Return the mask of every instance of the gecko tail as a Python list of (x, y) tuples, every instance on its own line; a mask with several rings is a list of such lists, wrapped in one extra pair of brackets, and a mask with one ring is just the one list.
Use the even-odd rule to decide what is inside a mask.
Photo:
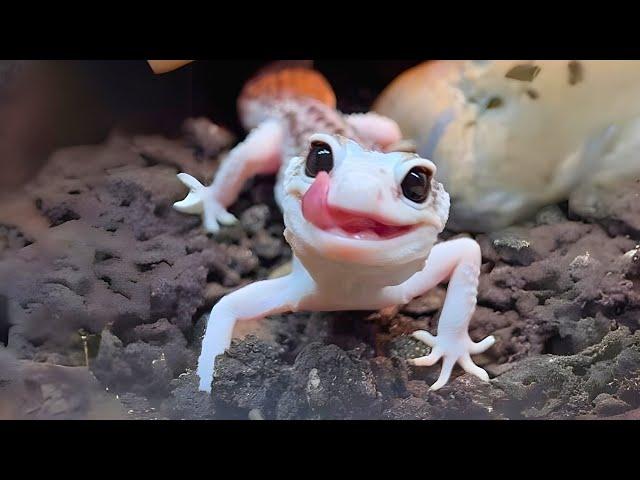
[(185, 185), (191, 189), (186, 198), (173, 204), (174, 208), (180, 212), (192, 214), (201, 214), (204, 210), (204, 200), (207, 188), (198, 181), (197, 179), (190, 175), (185, 173), (179, 173), (177, 176), (180, 181)]
[(273, 62), (261, 70), (245, 84), (238, 98), (238, 107), (239, 115), (244, 127), (248, 130), (255, 128), (267, 118), (269, 105), (288, 98), (304, 98), (316, 100), (333, 108), (336, 108), (336, 97), (334, 91), (325, 77), (313, 68), (312, 61), (304, 60), (297, 61), (285, 61)]

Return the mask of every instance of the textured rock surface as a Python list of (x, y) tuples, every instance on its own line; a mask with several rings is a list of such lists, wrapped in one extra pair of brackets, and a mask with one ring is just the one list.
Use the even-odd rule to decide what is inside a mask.
[(117, 397), (106, 390), (89, 370), (83, 367), (67, 367), (53, 364), (19, 360), (9, 351), (0, 346), (0, 419), (119, 419), (126, 418), (125, 412)]
[(472, 339), (495, 333), (498, 342), (475, 360), (493, 377), (488, 385), (456, 369), (451, 383), (437, 393), (428, 390), (440, 367), (409, 367), (405, 359), (427, 354), (429, 349), (407, 335), (418, 328), (434, 332), (446, 290), (441, 286), (408, 304), (376, 312), (301, 313), (276, 316), (258, 324), (238, 325), (241, 337), (219, 361), (211, 397), (197, 390), (196, 362), (206, 314), (211, 305), (228, 292), (281, 270), (291, 256), (282, 236), (282, 217), (272, 198), (273, 178), (259, 178), (251, 182), (232, 210), (241, 221), (213, 238), (204, 234), (198, 218), (173, 212), (170, 204), (185, 194), (174, 173), (183, 169), (207, 181), (218, 163), (191, 142), (154, 137), (112, 137), (104, 145), (69, 148), (55, 153), (39, 176), (0, 210), (0, 415), (4, 418), (199, 418), (277, 419), (368, 418), (407, 419), (456, 418), (635, 418), (640, 407), (640, 280), (640, 212), (628, 207), (640, 191), (640, 184), (630, 182), (621, 193), (626, 200), (609, 202), (597, 216), (560, 205), (543, 208), (532, 222), (478, 237), (484, 257), (476, 312), (471, 325)]

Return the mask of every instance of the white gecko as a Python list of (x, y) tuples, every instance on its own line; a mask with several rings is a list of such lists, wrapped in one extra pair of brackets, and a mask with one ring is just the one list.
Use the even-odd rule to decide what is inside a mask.
[[(415, 331), (413, 337), (433, 347), (429, 355), (409, 360), (415, 366), (430, 366), (443, 359), (440, 376), (430, 389), (436, 390), (446, 384), (456, 363), (470, 373), (488, 382), (488, 374), (471, 360), (471, 355), (483, 352), (496, 341), (492, 335), (477, 343), (469, 337), (468, 326), (475, 307), (481, 260), (480, 248), (473, 239), (462, 238), (435, 244), (438, 234), (443, 230), (449, 214), (449, 197), (440, 183), (434, 180), (436, 168), (432, 162), (408, 152), (384, 153), (380, 150), (400, 140), (400, 134), (390, 120), (374, 114), (343, 116), (318, 98), (305, 83), (304, 96), (299, 86), (274, 102), (273, 89), (266, 95), (255, 95), (247, 102), (247, 87), (239, 105), (246, 125), (254, 123), (258, 126), (224, 161), (212, 185), (206, 188), (190, 175), (182, 173), (178, 176), (191, 190), (186, 199), (174, 205), (180, 211), (202, 214), (205, 228), (213, 232), (236, 219), (225, 210), (234, 201), (245, 180), (251, 175), (279, 170), (276, 198), (283, 212), (285, 227), (284, 237), (293, 250), (292, 272), (284, 277), (256, 282), (224, 296), (213, 308), (209, 317), (197, 369), (201, 390), (211, 392), (216, 357), (229, 347), (236, 321), (263, 318), (271, 314), (301, 311), (377, 310), (388, 306), (405, 304), (449, 278), (449, 287), (435, 337), (426, 331)], [(300, 121), (295, 114), (311, 106), (319, 117), (333, 120), (323, 124), (326, 133), (306, 133), (304, 129), (292, 130), (293, 123)], [(276, 92), (283, 92), (282, 71), (267, 74), (267, 82), (280, 81)], [(300, 70), (293, 76), (316, 76), (314, 71)], [(320, 122), (311, 121), (308, 128), (317, 128)]]

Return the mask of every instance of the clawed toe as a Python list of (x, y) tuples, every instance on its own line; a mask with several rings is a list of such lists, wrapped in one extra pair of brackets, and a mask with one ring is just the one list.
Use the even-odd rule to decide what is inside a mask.
[(484, 381), (489, 381), (489, 375), (485, 370), (475, 364), (471, 358), (472, 354), (482, 353), (492, 346), (495, 342), (495, 338), (490, 336), (479, 342), (475, 343), (468, 338), (434, 336), (425, 331), (420, 330), (413, 333), (412, 336), (433, 348), (432, 352), (429, 355), (408, 360), (408, 363), (415, 366), (431, 366), (438, 362), (441, 358), (443, 359), (441, 372), (437, 380), (430, 388), (430, 390), (437, 390), (447, 384), (456, 362), (467, 372), (479, 378)]
[(421, 341), (429, 346), (433, 347), (435, 345), (435, 341), (436, 341), (435, 337), (427, 331), (423, 330), (417, 330), (412, 333), (412, 336), (418, 340)]
[(492, 335), (487, 337), (481, 341), (476, 343), (473, 343), (469, 350), (471, 354), (476, 354), (483, 353), (493, 345), (496, 341), (495, 337)]
[(483, 369), (475, 364), (468, 354), (460, 360), (459, 363), (464, 370), (469, 373), (479, 378), (484, 381), (489, 381), (489, 376), (487, 372)]
[(410, 359), (408, 361), (409, 364), (416, 366), (431, 366), (435, 364), (443, 356), (439, 351), (433, 350), (429, 355), (421, 357)]

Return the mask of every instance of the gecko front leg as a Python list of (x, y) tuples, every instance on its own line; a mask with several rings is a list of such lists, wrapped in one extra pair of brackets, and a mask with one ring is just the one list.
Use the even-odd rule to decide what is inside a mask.
[(190, 192), (184, 200), (174, 203), (174, 208), (185, 213), (202, 214), (204, 229), (215, 234), (220, 229), (219, 224), (227, 225), (235, 223), (237, 219), (227, 211), (228, 207), (235, 202), (245, 182), (254, 175), (274, 173), (278, 171), (281, 163), (282, 146), (284, 133), (281, 124), (275, 120), (269, 120), (264, 122), (252, 131), (243, 142), (237, 145), (222, 162), (211, 185), (206, 187), (193, 177), (185, 173), (178, 174), (179, 179), (190, 188)]
[(213, 308), (209, 317), (198, 363), (197, 372), (200, 379), (199, 390), (210, 392), (216, 357), (224, 352), (230, 345), (232, 337), (233, 329), (237, 321), (260, 319), (272, 314), (280, 313), (297, 310), (299, 303), (312, 288), (312, 284), (305, 270), (294, 258), (293, 269), (290, 275), (276, 279), (257, 282), (246, 286), (222, 298)]
[(490, 336), (476, 343), (469, 337), (468, 326), (475, 308), (481, 257), (480, 247), (473, 239), (462, 238), (437, 244), (432, 250), (427, 260), (425, 268), (400, 285), (387, 288), (387, 293), (397, 299), (398, 303), (405, 303), (429, 290), (448, 278), (450, 278), (446, 297), (435, 337), (426, 331), (417, 331), (413, 333), (414, 337), (432, 347), (430, 355), (410, 360), (410, 363), (417, 366), (430, 366), (443, 359), (442, 368), (438, 380), (431, 386), (431, 390), (436, 390), (447, 384), (456, 362), (466, 371), (485, 381), (489, 380), (488, 373), (473, 362), (470, 355), (482, 353), (493, 345), (495, 338)]

